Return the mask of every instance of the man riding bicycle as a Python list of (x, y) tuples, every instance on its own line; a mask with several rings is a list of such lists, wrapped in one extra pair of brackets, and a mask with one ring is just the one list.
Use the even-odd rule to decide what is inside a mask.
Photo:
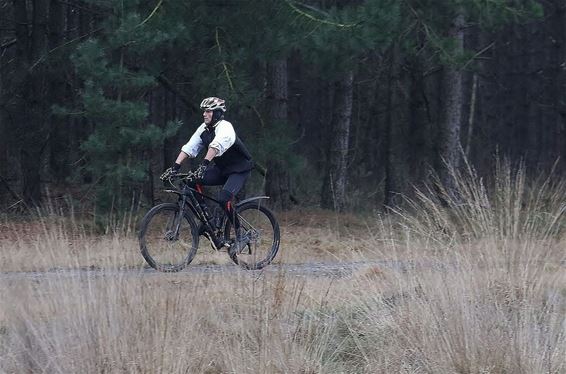
[(253, 161), (251, 155), (244, 144), (237, 136), (231, 123), (223, 119), (226, 109), (225, 100), (215, 97), (208, 97), (201, 102), (200, 107), (203, 111), (204, 122), (199, 126), (190, 139), (182, 148), (174, 164), (161, 175), (160, 180), (166, 180), (178, 172), (183, 162), (188, 158), (195, 158), (201, 150), (206, 149), (206, 155), (200, 164), (194, 171), (194, 182), (203, 185), (224, 185), (218, 194), (218, 198), (231, 220), (234, 214), (232, 203), (234, 196), (241, 190), (249, 176), (253, 167)]

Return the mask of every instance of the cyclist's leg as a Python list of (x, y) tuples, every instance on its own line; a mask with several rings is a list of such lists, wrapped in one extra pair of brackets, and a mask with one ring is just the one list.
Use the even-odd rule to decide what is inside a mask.
[(237, 240), (230, 247), (230, 252), (240, 252), (245, 244), (240, 236), (240, 223), (237, 217), (233, 203), (234, 201), (234, 197), (243, 187), (251, 172), (251, 171), (240, 173), (233, 173), (228, 176), (227, 180), (219, 194), (218, 199), (222, 204), (227, 215), (234, 229), (236, 235), (234, 239)]
[(244, 185), (251, 173), (251, 171), (247, 171), (240, 173), (233, 173), (228, 176), (226, 181), (224, 185), (218, 195), (218, 199), (222, 204), (229, 218), (233, 224), (237, 227), (235, 220), (235, 211), (233, 205), (234, 196), (242, 189)]
[[(197, 191), (202, 192), (202, 186), (213, 186), (222, 185), (227, 181), (227, 177), (223, 175), (218, 167), (215, 165), (206, 170), (205, 174), (202, 180), (197, 182), (193, 181), (189, 182), (190, 186), (197, 189)], [(199, 195), (197, 195), (198, 202), (202, 204), (206, 204), (203, 198)]]
[(219, 168), (215, 165), (213, 166), (208, 168), (206, 171), (202, 181), (201, 184), (207, 186), (212, 186), (221, 185), (227, 182), (227, 176), (223, 175)]
[[(202, 193), (202, 186), (213, 186), (225, 184), (227, 177), (223, 175), (218, 167), (215, 165), (207, 169), (202, 180), (197, 183), (191, 182), (194, 188), (198, 191)], [(219, 237), (212, 236), (207, 232), (204, 224), (199, 225), (199, 232), (202, 236), (203, 233), (212, 243), (214, 249), (218, 249), (222, 247), (222, 244)], [(206, 211), (207, 210), (213, 217), (212, 229), (215, 230), (215, 212), (216, 208), (214, 207), (211, 208), (208, 203), (202, 196), (197, 194), (196, 198)], [(214, 209), (212, 211), (209, 209)]]

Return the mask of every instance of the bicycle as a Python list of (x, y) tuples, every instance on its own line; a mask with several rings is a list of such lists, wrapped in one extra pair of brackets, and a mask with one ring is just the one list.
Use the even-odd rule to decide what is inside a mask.
[[(276, 216), (261, 203), (270, 197), (260, 196), (248, 198), (234, 205), (234, 217), (228, 217), (220, 202), (204, 193), (200, 184), (190, 184), (194, 179), (194, 173), (177, 173), (167, 180), (173, 188), (164, 191), (178, 195), (178, 203), (162, 203), (151, 208), (143, 218), (140, 225), (139, 238), (141, 254), (151, 267), (161, 272), (178, 272), (191, 263), (197, 252), (201, 235), (206, 237), (217, 252), (226, 248), (230, 257), (234, 263), (248, 270), (259, 270), (271, 263), (279, 250), (280, 232)], [(214, 203), (216, 214), (211, 214), (205, 199)]]

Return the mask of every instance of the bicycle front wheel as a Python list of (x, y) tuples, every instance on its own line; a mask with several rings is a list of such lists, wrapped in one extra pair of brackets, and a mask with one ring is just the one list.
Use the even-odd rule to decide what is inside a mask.
[(169, 272), (175, 272), (181, 270), (191, 262), (196, 254), (198, 248), (199, 240), (198, 229), (191, 216), (180, 211), (180, 207), (176, 204), (172, 203), (165, 203), (156, 206), (147, 213), (142, 220), (140, 228), (139, 238), (141, 254), (149, 265), (158, 271)]
[(224, 231), (225, 240), (234, 243), (239, 240), (239, 247), (237, 251), (229, 251), (231, 259), (245, 269), (254, 270), (262, 269), (272, 261), (278, 252), (280, 241), (280, 231), (278, 223), (273, 213), (267, 208), (257, 201), (253, 201), (244, 204), (237, 208), (237, 221), (240, 227), (236, 230), (228, 219)]

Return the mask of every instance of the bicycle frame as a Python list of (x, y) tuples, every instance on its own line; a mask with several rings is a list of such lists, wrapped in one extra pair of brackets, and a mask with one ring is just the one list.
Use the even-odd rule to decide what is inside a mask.
[[(202, 199), (207, 199), (212, 201), (220, 207), (224, 211), (220, 201), (212, 197), (207, 195), (202, 192), (202, 185), (196, 184), (194, 189), (187, 182), (181, 181), (181, 188), (170, 189), (166, 189), (165, 192), (174, 193), (179, 196), (178, 203), (180, 207), (180, 212), (184, 212), (187, 206), (194, 215), (202, 223), (204, 230), (202, 233), (209, 239), (215, 249), (219, 249), (223, 244), (217, 234), (211, 223), (211, 218), (206, 215), (197, 195)], [(257, 196), (242, 200), (235, 205), (235, 211), (240, 206), (246, 203), (262, 199), (269, 199), (269, 196)], [(175, 217), (174, 228), (174, 238), (178, 237), (182, 214), (177, 217)], [(225, 213), (219, 227), (224, 227), (228, 218)], [(232, 220), (237, 222), (237, 217)], [(235, 222), (234, 225), (239, 226)], [(173, 183), (169, 182), (174, 186)]]
[[(217, 250), (220, 239), (216, 233), (211, 223), (211, 219), (205, 213), (201, 203), (197, 197), (197, 195), (203, 199), (207, 199), (212, 201), (221, 207), (221, 202), (214, 198), (203, 193), (202, 190), (202, 186), (197, 184), (195, 189), (186, 183), (182, 182), (182, 187), (179, 189), (166, 189), (165, 192), (174, 193), (179, 196), (178, 202), (181, 212), (183, 212), (188, 208), (202, 224), (204, 228), (203, 234), (208, 235), (208, 238)], [(175, 218), (174, 227), (175, 238), (178, 235), (182, 214)], [(225, 215), (223, 219), (221, 227), (224, 226), (225, 221), (228, 217)]]

